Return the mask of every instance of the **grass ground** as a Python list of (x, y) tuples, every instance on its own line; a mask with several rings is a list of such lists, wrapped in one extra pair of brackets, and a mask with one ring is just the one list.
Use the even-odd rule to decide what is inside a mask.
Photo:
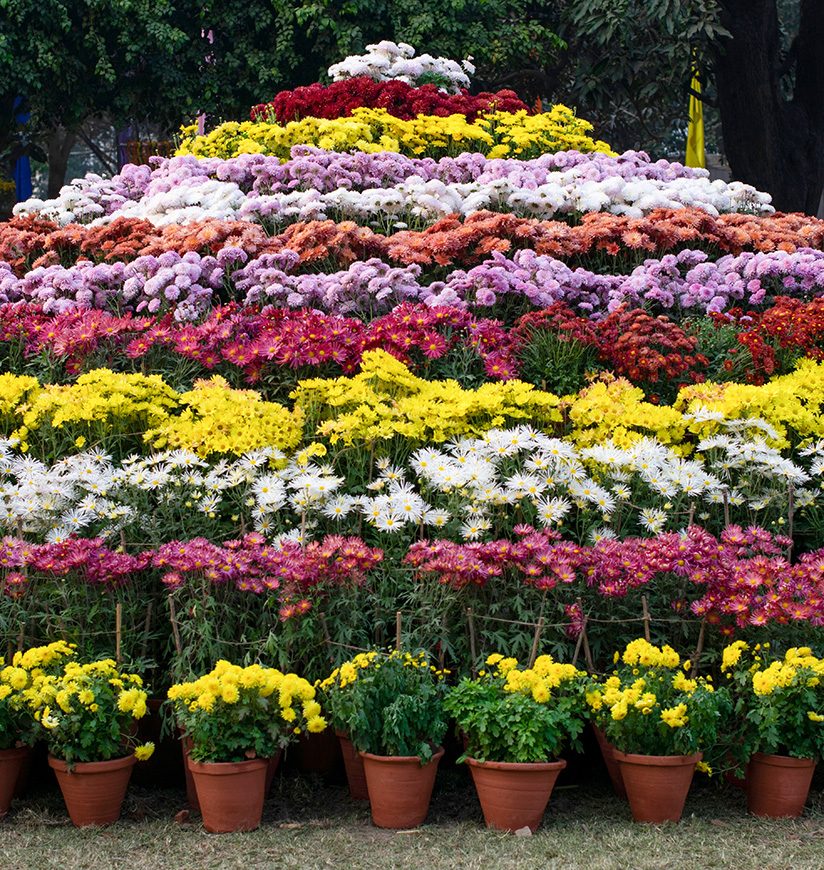
[(824, 866), (824, 799), (818, 782), (804, 817), (796, 821), (762, 821), (746, 816), (743, 793), (728, 787), (694, 785), (681, 824), (653, 827), (633, 824), (626, 804), (614, 798), (607, 784), (599, 780), (555, 790), (541, 830), (533, 837), (502, 835), (485, 830), (475, 794), (464, 769), (442, 770), (427, 825), (414, 832), (382, 832), (371, 825), (367, 806), (351, 802), (344, 787), (288, 774), (275, 781), (261, 828), (254, 833), (216, 836), (203, 832), (196, 814), (186, 818), (183, 790), (152, 791), (131, 787), (121, 821), (110, 828), (77, 830), (70, 825), (55, 786), (43, 785), (13, 809), (0, 828), (0, 869), (5, 870), (113, 870), (166, 870), (211, 868), (344, 868), (354, 870), (461, 868), (467, 870), (523, 870), (565, 868), (734, 868), (738, 870), (821, 870)]

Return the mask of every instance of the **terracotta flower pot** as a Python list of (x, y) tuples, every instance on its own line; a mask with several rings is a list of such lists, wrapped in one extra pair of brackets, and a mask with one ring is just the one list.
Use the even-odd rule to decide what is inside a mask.
[(339, 743), (332, 729), (328, 728), (318, 733), (311, 733), (305, 732), (301, 734), (295, 745), (294, 757), (298, 770), (304, 773), (314, 773), (324, 776), (332, 776), (336, 770), (340, 771), (341, 759), (341, 752)]
[(402, 829), (413, 828), (421, 825), (427, 816), (438, 765), (445, 751), (440, 746), (429, 762), (421, 766), (420, 757), (382, 756), (361, 752), (370, 802), (372, 819), (375, 826), (383, 828)]
[(600, 728), (593, 723), (592, 727), (605, 764), (612, 787), (616, 795), (624, 800), (627, 797), (620, 766), (615, 758), (614, 747)]
[(211, 833), (223, 833), (254, 830), (260, 825), (264, 801), (268, 759), (253, 759), (241, 762), (215, 763), (200, 763), (189, 757), (187, 763), (192, 775), (197, 793), (204, 828)]
[(757, 816), (775, 818), (796, 817), (801, 815), (809, 792), (816, 762), (812, 759), (757, 753), (750, 760), (747, 772), (747, 803), (749, 812)]
[(70, 769), (65, 761), (49, 755), (49, 764), (55, 772), (71, 820), (76, 827), (113, 824), (120, 816), (121, 809), (136, 758), (132, 755), (121, 758), (98, 762), (77, 763)]
[(539, 826), (557, 778), (561, 771), (566, 765), (566, 761), (526, 763), (513, 763), (490, 761), (478, 761), (472, 758), (467, 759), (483, 812), (487, 827), (503, 831), (513, 832), (528, 826), (534, 833)]
[(200, 813), (200, 807), (193, 777), (188, 764), (190, 751), (192, 746), (192, 739), (185, 734), (181, 734), (181, 749), (183, 758), (187, 803), (192, 811)]
[(335, 731), (339, 740), (345, 768), (350, 797), (355, 800), (368, 800), (369, 796), (364, 769), (363, 760), (346, 733), (341, 731)]
[(267, 764), (265, 786), (265, 795), (268, 795), (273, 781), (281, 762), (283, 752), (279, 749), (272, 758), (267, 759)]
[(29, 747), (23, 747), (0, 750), (0, 818), (7, 814), (12, 800), (16, 793), (24, 766), (29, 757)]
[(656, 756), (624, 753), (614, 748), (615, 758), (620, 765), (622, 777), (633, 817), (636, 822), (661, 823), (668, 821), (678, 822), (681, 817), (696, 765), (702, 758), (701, 752), (688, 756)]

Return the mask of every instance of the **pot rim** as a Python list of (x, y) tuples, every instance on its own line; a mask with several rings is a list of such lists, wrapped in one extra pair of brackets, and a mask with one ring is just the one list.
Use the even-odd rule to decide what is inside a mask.
[(699, 751), (691, 755), (665, 755), (661, 756), (657, 755), (626, 753), (614, 748), (614, 754), (616, 759), (628, 763), (653, 765), (658, 766), (678, 766), (690, 764), (696, 764), (703, 758), (703, 753)]
[(241, 762), (199, 762), (194, 760), (189, 756), (187, 762), (190, 770), (200, 774), (217, 776), (226, 775), (231, 775), (235, 773), (258, 769), (265, 769), (270, 762), (270, 758), (259, 758), (247, 759)]
[(69, 773), (92, 773), (100, 772), (128, 767), (136, 764), (137, 760), (133, 754), (103, 761), (83, 762), (75, 762), (71, 769), (66, 761), (55, 756), (50, 753), (48, 757), (49, 766), (58, 771)]
[(752, 756), (750, 761), (757, 759), (760, 763), (778, 767), (791, 767), (796, 768), (814, 766), (817, 764), (817, 760), (809, 757), (800, 758), (786, 755), (756, 752)]
[(482, 761), (471, 757), (467, 757), (464, 762), (471, 766), (497, 770), (504, 770), (513, 772), (522, 771), (556, 770), (560, 771), (567, 766), (566, 760), (562, 759), (551, 761), (526, 762), (522, 763), (514, 762), (507, 762), (491, 760)]
[(13, 758), (27, 755), (30, 751), (30, 747), (24, 744), (24, 745), (12, 747), (6, 749), (0, 750), (0, 758)]
[[(402, 756), (380, 755), (370, 753), (363, 751), (359, 751), (359, 755), (363, 758), (372, 760), (381, 763), (409, 763), (413, 762), (422, 766), (420, 756)], [(440, 760), (446, 750), (441, 746), (434, 752), (432, 758), (425, 764), (429, 764)]]

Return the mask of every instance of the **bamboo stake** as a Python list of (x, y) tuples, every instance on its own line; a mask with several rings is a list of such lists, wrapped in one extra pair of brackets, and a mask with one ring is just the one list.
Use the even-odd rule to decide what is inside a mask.
[(396, 632), (395, 645), (396, 651), (401, 651), (402, 629), (402, 611), (396, 611)]
[(790, 544), (788, 546), (788, 559), (792, 551), (793, 543), (794, 519), (794, 488), (791, 483), (788, 486), (788, 513), (787, 536), (790, 540)]
[(439, 654), (439, 668), (442, 672), (445, 667), (445, 654), (446, 656), (444, 639), (447, 632), (447, 619), (446, 612), (442, 613), (441, 628), (441, 634)]
[(115, 618), (116, 626), (115, 624), (116, 636), (115, 659), (119, 666), (121, 659), (121, 650), (122, 628), (122, 604), (119, 600), (116, 604)]
[(167, 597), (170, 613), (170, 620), (172, 628), (174, 644), (178, 656), (182, 656), (182, 645), (176, 617), (176, 611), (174, 601), (170, 593)]
[(467, 611), (468, 623), (470, 638), (471, 665), (473, 678), (477, 677), (477, 662), (476, 639), (473, 612), (472, 608), (468, 606)]
[(544, 617), (540, 616), (534, 633), (533, 642), (529, 659), (528, 667), (532, 668), (536, 660), (540, 638), (544, 623)]
[(582, 634), (585, 659), (589, 673), (595, 673), (595, 668), (591, 653), (587, 635), (587, 618), (584, 614), (583, 621)]
[(577, 665), (577, 661), (581, 650), (583, 639), (583, 629), (578, 635), (578, 636), (574, 653), (572, 660), (572, 665), (575, 666)]
[(649, 642), (651, 638), (650, 627), (650, 614), (646, 595), (642, 595), (643, 622), (644, 624), (644, 636), (646, 641)]
[(141, 647), (141, 658), (145, 659), (147, 653), (149, 630), (150, 632), (153, 607), (153, 602), (149, 600), (144, 626), (143, 639)]
[(320, 612), (319, 615), (319, 619), (322, 629), (324, 635), (324, 639), (328, 649), (329, 658), (330, 662), (334, 662), (334, 657), (331, 638), (324, 613)]
[(698, 663), (704, 647), (706, 625), (706, 621), (702, 619), (696, 648), (692, 658), (691, 677), (696, 677), (698, 670)]

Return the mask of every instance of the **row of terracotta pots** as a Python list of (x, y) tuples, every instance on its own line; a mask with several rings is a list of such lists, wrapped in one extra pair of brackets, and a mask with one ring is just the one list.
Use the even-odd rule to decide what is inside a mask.
[[(621, 753), (607, 741), (602, 731), (594, 728), (613, 789), (618, 797), (628, 799), (635, 820), (649, 822), (676, 821), (680, 819), (695, 767), (701, 756), (646, 756)], [(760, 753), (755, 753), (749, 761), (745, 778), (733, 782), (746, 791), (748, 811), (754, 815), (767, 818), (793, 818), (801, 815), (809, 793), (816, 765), (816, 760)]]
[[(370, 800), (373, 823), (381, 828), (413, 828), (425, 822), (437, 771), (444, 750), (439, 748), (428, 763), (422, 765), (418, 757), (380, 756), (356, 751), (344, 733), (339, 735), (351, 797)], [(200, 763), (189, 759), (185, 737), (182, 744), (186, 764), (188, 801), (202, 814), (205, 829), (215, 833), (253, 830), (260, 824), (264, 802), (281, 757), (232, 763)], [(621, 753), (595, 731), (616, 794), (627, 798), (635, 821), (658, 823), (680, 819), (700, 753), (690, 756), (650, 756)], [(478, 761), (469, 757), (468, 764), (488, 827), (504, 831), (537, 830), (565, 761), (525, 764)], [(48, 761), (57, 778), (72, 822), (77, 826), (104, 825), (117, 821), (135, 761), (133, 756), (103, 762), (79, 763), (70, 768), (64, 761), (50, 756)], [(816, 764), (812, 760), (757, 754), (749, 762), (745, 784), (749, 812), (762, 817), (793, 817), (802, 814)], [(26, 747), (0, 751), (0, 816), (7, 813), (29, 751)]]

